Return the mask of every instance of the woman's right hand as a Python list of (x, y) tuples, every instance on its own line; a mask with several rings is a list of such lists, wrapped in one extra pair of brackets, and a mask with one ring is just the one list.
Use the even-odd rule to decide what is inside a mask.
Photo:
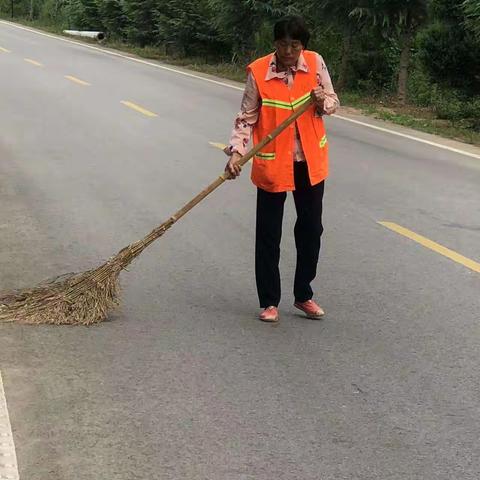
[(241, 160), (242, 156), (238, 152), (234, 152), (231, 156), (225, 168), (225, 171), (228, 175), (228, 180), (232, 180), (237, 178), (240, 175), (241, 171), (241, 166), (237, 164)]

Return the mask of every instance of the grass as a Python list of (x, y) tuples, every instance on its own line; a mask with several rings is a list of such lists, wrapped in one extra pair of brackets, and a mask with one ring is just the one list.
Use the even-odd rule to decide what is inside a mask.
[(352, 107), (369, 116), (428, 133), (480, 146), (480, 132), (464, 126), (447, 120), (443, 120), (436, 117), (432, 108), (422, 108), (412, 105), (400, 105), (389, 97), (371, 97), (362, 95), (356, 92), (346, 92), (340, 96), (343, 105)]
[[(361, 94), (357, 92), (344, 92), (340, 95), (342, 106), (355, 108), (361, 113), (372, 117), (428, 133), (480, 146), (480, 131), (469, 128), (461, 124), (437, 118), (432, 108), (422, 108), (412, 105), (399, 105), (390, 97), (377, 97)], [(239, 82), (245, 81), (245, 67), (239, 64), (211, 62), (203, 58), (186, 58), (177, 56), (167, 55), (162, 47), (139, 47), (106, 38), (108, 39), (102, 43), (102, 47), (115, 49), (147, 59), (151, 59)], [(67, 37), (59, 26), (46, 25), (40, 21), (32, 21), (16, 18), (15, 22)], [(84, 38), (77, 39), (86, 43), (98, 44), (96, 41)]]
[(140, 47), (134, 46), (117, 41), (108, 40), (103, 43), (105, 47), (123, 51), (147, 59), (152, 59), (164, 62), (169, 64), (183, 67), (195, 71), (212, 75), (239, 82), (244, 82), (246, 78), (245, 67), (232, 63), (226, 63), (210, 62), (202, 57), (181, 57), (164, 54), (162, 47)]

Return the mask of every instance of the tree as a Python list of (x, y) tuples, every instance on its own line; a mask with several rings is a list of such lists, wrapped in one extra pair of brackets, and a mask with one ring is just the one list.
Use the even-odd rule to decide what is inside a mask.
[(406, 102), (408, 74), (411, 56), (411, 52), (416, 33), (421, 26), (427, 21), (428, 15), (428, 0), (366, 0), (357, 3), (361, 4), (353, 10), (351, 15), (357, 18), (365, 28), (377, 27), (383, 36), (395, 35), (399, 42), (401, 52), (399, 60), (397, 93), (398, 101), (403, 104)]
[(266, 2), (255, 0), (208, 0), (211, 7), (215, 14), (213, 21), (218, 29), (221, 38), (226, 44), (230, 45), (234, 59), (250, 60), (255, 55), (256, 45), (255, 38), (265, 21), (269, 18), (277, 17), (286, 11), (285, 2), (280, 1)]
[(83, 29), (85, 24), (85, 11), (84, 6), (81, 0), (67, 0), (65, 7), (66, 16), (67, 24), (69, 28), (78, 29)]
[(432, 79), (438, 84), (450, 89), (452, 87), (468, 94), (478, 93), (480, 89), (480, 43), (467, 27), (468, 25), (465, 21), (464, 0), (433, 0), (430, 12), (432, 23), (420, 33), (418, 40), (418, 57)]
[(99, 14), (98, 4), (96, 0), (82, 0), (84, 6), (85, 24), (86, 29), (98, 30), (103, 30), (102, 20)]
[(154, 0), (124, 0), (124, 6), (126, 14), (128, 18), (128, 24), (126, 31), (128, 40), (143, 47), (157, 43), (156, 29), (157, 31), (156, 20), (162, 2), (158, 2)]
[(45, 21), (49, 24), (63, 26), (64, 20), (64, 14), (65, 0), (44, 0), (41, 6), (40, 11), (40, 15), (41, 19)]
[(97, 4), (95, 0), (67, 0), (65, 7), (67, 19), (69, 26), (75, 29), (96, 30), (102, 29), (102, 26)]
[(124, 38), (126, 33), (125, 31), (128, 21), (127, 15), (124, 10), (122, 2), (119, 0), (101, 0), (98, 5), (99, 13), (102, 19), (102, 22), (108, 35), (115, 37)]
[(479, 42), (480, 40), (480, 0), (466, 0), (463, 2), (463, 6), (466, 18), (466, 22), (469, 27), (476, 37)]
[(162, 3), (162, 8), (158, 11), (156, 20), (158, 36), (158, 40), (167, 47), (172, 45), (176, 51), (188, 56), (197, 56), (211, 52), (215, 52), (220, 55), (225, 48), (221, 43), (213, 21), (214, 14), (209, 5), (207, 0), (168, 0)]
[(338, 73), (338, 79), (336, 85), (337, 90), (341, 91), (345, 88), (347, 81), (353, 43), (354, 43), (354, 35), (358, 34), (358, 20), (352, 17), (352, 12), (358, 4), (358, 1), (352, 0), (323, 0), (320, 5), (320, 10), (316, 1), (309, 4), (309, 10), (314, 16), (315, 20), (319, 23), (326, 21), (337, 26), (342, 35), (342, 45), (341, 60)]

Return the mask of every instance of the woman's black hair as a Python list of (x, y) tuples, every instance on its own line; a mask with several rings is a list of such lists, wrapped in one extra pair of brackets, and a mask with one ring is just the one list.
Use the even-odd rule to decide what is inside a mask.
[(276, 22), (274, 26), (274, 40), (277, 41), (287, 38), (300, 41), (306, 50), (310, 37), (310, 33), (303, 18), (298, 16), (287, 16)]

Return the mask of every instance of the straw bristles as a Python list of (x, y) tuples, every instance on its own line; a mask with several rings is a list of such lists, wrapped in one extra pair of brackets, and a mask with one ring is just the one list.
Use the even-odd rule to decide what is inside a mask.
[(81, 273), (64, 275), (34, 288), (0, 295), (0, 323), (17, 322), (27, 324), (84, 325), (86, 326), (101, 322), (106, 319), (110, 311), (119, 305), (119, 275), (147, 246), (164, 234), (167, 229), (174, 223), (175, 219), (171, 219), (154, 230), (142, 240), (123, 249), (115, 256), (97, 268)]
[[(118, 305), (118, 277), (121, 270), (110, 268), (107, 274), (108, 262), (97, 269), (79, 274), (70, 274), (52, 282), (46, 283), (33, 289), (10, 293), (0, 298), (0, 322), (16, 322), (28, 324), (52, 324), (89, 325), (103, 321), (107, 316), (110, 310)], [(101, 271), (105, 273), (99, 281), (95, 280)]]

